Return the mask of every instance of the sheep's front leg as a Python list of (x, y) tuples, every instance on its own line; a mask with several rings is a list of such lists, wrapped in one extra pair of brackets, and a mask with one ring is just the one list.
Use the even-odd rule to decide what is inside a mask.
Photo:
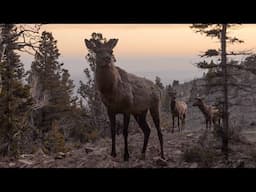
[(212, 121), (214, 120), (210, 119), (209, 122), (209, 132), (211, 129)]
[(176, 116), (172, 115), (172, 123), (173, 121), (172, 133), (174, 132), (175, 119), (175, 117)]
[(178, 127), (180, 132), (181, 132), (180, 121), (180, 115), (178, 115)]
[(108, 114), (110, 122), (111, 127), (111, 131), (112, 145), (111, 155), (112, 157), (116, 157), (116, 148), (115, 144), (116, 128), (116, 114), (112, 112), (109, 110), (108, 109)]
[(129, 159), (128, 144), (127, 140), (128, 138), (128, 129), (130, 118), (130, 114), (124, 114), (124, 127), (123, 131), (124, 141), (125, 146), (124, 147), (124, 161), (128, 161)]

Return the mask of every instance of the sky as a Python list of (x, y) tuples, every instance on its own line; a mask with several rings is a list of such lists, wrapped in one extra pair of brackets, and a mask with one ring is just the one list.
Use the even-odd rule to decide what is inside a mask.
[[(54, 37), (57, 41), (57, 45), (61, 55), (59, 60), (64, 63), (64, 67), (70, 71), (71, 77), (77, 86), (80, 80), (86, 81), (83, 71), (88, 65), (85, 57), (88, 52), (84, 43), (84, 39), (89, 38), (93, 32), (102, 33), (107, 39), (114, 38), (119, 38), (118, 43), (114, 49), (114, 53), (117, 60), (116, 65), (124, 69), (128, 72), (147, 78), (154, 81), (156, 76), (160, 77), (164, 85), (170, 84), (174, 80), (178, 80), (182, 83), (202, 76), (203, 70), (196, 68), (193, 64), (200, 60), (199, 54), (210, 48), (219, 48), (219, 44), (216, 39), (212, 39), (196, 33), (190, 28), (191, 24), (48, 24), (42, 26), (41, 31), (52, 32)], [(235, 27), (229, 35), (235, 35), (246, 42), (242, 44), (228, 47), (231, 52), (233, 50), (256, 49), (256, 24), (247, 24)], [(22, 60), (25, 64), (25, 68), (29, 70), (33, 57), (22, 53)]]

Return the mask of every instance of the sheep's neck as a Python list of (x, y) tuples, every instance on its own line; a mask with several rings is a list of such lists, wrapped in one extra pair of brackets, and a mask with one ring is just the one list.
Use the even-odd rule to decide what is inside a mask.
[(175, 108), (176, 110), (175, 106), (176, 108), (175, 104), (176, 106), (176, 101), (172, 99), (171, 102), (171, 111), (174, 112), (175, 112)]
[(203, 103), (200, 105), (199, 104), (199, 108), (205, 116), (209, 116), (208, 115), (207, 105)]
[(114, 66), (112, 64), (111, 66), (102, 68), (103, 67), (96, 67), (96, 78), (97, 86), (100, 92), (104, 95), (108, 95), (114, 92), (115, 88), (115, 87), (117, 84), (118, 79), (117, 78), (117, 72)]

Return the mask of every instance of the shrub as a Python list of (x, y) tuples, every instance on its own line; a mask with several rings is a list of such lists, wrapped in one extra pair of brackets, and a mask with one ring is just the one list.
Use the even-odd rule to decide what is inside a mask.
[(196, 162), (197, 163), (202, 167), (211, 167), (215, 161), (216, 157), (216, 152), (212, 149), (207, 149), (199, 146), (196, 146), (186, 149), (183, 155), (183, 157), (184, 161), (192, 163), (192, 162)]
[(59, 126), (58, 121), (54, 120), (52, 123), (52, 128), (47, 135), (44, 141), (44, 144), (46, 148), (49, 152), (57, 153), (58, 152), (66, 152), (65, 145), (65, 139), (63, 133), (61, 133)]

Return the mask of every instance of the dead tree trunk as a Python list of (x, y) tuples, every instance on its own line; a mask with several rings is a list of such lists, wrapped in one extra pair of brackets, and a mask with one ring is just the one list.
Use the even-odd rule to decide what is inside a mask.
[(221, 35), (221, 61), (223, 76), (223, 88), (224, 104), (224, 108), (223, 125), (223, 129), (222, 142), (223, 142), (222, 146), (222, 150), (225, 155), (226, 159), (228, 159), (228, 135), (229, 123), (228, 104), (228, 89), (227, 66), (226, 47), (226, 36), (227, 24), (223, 24), (222, 26)]

